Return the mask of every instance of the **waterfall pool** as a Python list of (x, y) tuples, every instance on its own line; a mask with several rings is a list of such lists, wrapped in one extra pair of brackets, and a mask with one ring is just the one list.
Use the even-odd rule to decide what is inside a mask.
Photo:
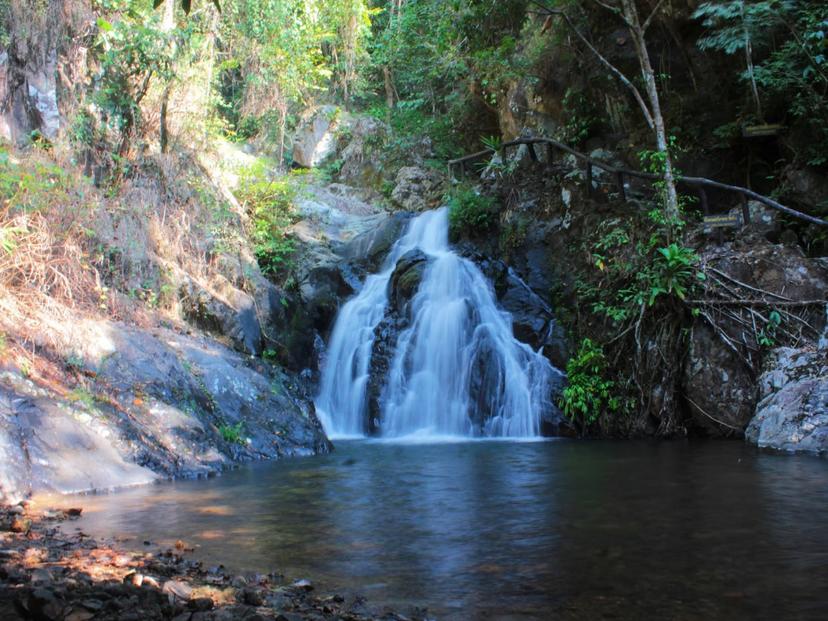
[(364, 594), (372, 606), (388, 605), (403, 613), (415, 606), (427, 606), (437, 619), (819, 619), (828, 607), (828, 459), (768, 454), (736, 442), (712, 442), (450, 441), (435, 444), (341, 441), (332, 455), (248, 466), (207, 481), (180, 481), (71, 500), (84, 506), (83, 518), (64, 525), (97, 536), (123, 536), (139, 547), (144, 539), (166, 546), (180, 539), (199, 547), (193, 555), (209, 564), (220, 562), (237, 571), (280, 571), (293, 578), (310, 577), (321, 588), (351, 595)]

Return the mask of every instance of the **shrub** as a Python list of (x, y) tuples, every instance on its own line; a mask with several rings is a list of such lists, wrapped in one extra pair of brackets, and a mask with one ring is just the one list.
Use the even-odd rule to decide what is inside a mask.
[(255, 254), (262, 272), (266, 274), (276, 274), (286, 267), (295, 248), (294, 242), (288, 230), (293, 221), (293, 203), (297, 191), (288, 176), (274, 179), (265, 178), (261, 171), (253, 170), (244, 175), (238, 194), (251, 218), (252, 224), (251, 237)]
[(495, 200), (491, 197), (478, 194), (470, 187), (460, 186), (449, 195), (448, 199), (450, 231), (454, 237), (464, 233), (481, 233), (491, 228), (495, 223), (497, 215), (497, 206)]
[(234, 425), (223, 424), (219, 426), (219, 432), (222, 438), (225, 442), (239, 444), (245, 444), (246, 440), (244, 437), (244, 422), (240, 422)]
[(620, 400), (612, 394), (616, 382), (605, 377), (607, 364), (602, 346), (585, 337), (581, 343), (577, 354), (568, 361), (567, 368), (568, 386), (562, 391), (561, 406), (565, 415), (573, 420), (580, 419), (587, 424), (594, 422), (605, 410), (616, 411), (620, 406)]

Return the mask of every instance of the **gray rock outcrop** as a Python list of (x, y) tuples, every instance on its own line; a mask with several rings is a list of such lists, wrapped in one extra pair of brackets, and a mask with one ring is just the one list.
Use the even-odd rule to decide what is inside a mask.
[(828, 349), (809, 350), (785, 348), (778, 348), (772, 353), (759, 380), (760, 399), (756, 412), (745, 433), (747, 441), (760, 447), (788, 451), (800, 451), (818, 453), (828, 453)]
[(311, 402), (304, 398), (288, 376), (267, 365), (257, 363), (212, 340), (163, 329), (148, 330), (112, 322), (79, 321), (71, 326), (72, 364), (78, 381), (72, 390), (37, 384), (11, 369), (0, 374), (0, 459), (3, 465), (0, 481), (0, 502), (14, 502), (31, 493), (52, 492), (64, 493), (129, 486), (164, 478), (205, 476), (241, 461), (326, 452), (331, 448), (317, 419)]
[(416, 212), (423, 211), (433, 206), (432, 203), (438, 198), (441, 180), (437, 172), (414, 166), (407, 166), (400, 169), (396, 178), (396, 185), (392, 193), (392, 199), (396, 205), (403, 209)]
[(314, 110), (308, 114), (305, 121), (297, 130), (293, 140), (293, 159), (296, 164), (308, 168), (316, 167), (335, 152), (336, 142), (334, 131), (337, 126), (338, 107), (327, 105)]

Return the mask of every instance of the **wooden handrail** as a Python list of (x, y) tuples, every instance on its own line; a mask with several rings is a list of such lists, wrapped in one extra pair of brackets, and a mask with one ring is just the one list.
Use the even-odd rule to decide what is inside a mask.
[[(529, 146), (532, 159), (536, 159), (532, 144), (545, 144), (572, 155), (587, 164), (587, 175), (591, 178), (591, 168), (596, 167), (616, 175), (619, 181), (619, 187), (624, 197), (623, 177), (626, 176), (654, 181), (663, 179), (660, 175), (618, 167), (603, 161), (595, 159), (551, 138), (541, 137), (527, 137), (506, 142), (501, 145), (501, 153), (505, 156), (505, 148), (523, 145)], [(703, 191), (705, 187), (740, 194), (745, 202), (748, 197), (773, 209), (806, 222), (822, 226), (828, 226), (828, 221), (801, 212), (785, 206), (778, 202), (747, 188), (731, 185), (700, 177), (680, 176), (676, 183), (694, 187), (700, 192), (703, 203), (707, 201)], [(473, 162), (497, 152), (491, 148), (448, 161), (449, 176), (453, 176), (453, 168), (459, 165), (463, 171), (466, 163)], [(749, 219), (747, 207), (742, 205), (746, 223)]]

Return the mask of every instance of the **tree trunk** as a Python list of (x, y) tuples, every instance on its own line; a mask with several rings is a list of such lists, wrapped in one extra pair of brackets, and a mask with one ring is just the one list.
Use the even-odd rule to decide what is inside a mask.
[(394, 90), (390, 69), (386, 66), (383, 69), (384, 81), (386, 96), (386, 103), (387, 107), (386, 114), (386, 120), (390, 127), (391, 122), (392, 112), (395, 105)]
[[(169, 138), (169, 133), (167, 123), (167, 114), (172, 85), (169, 82), (165, 87), (162, 95), (159, 118), (160, 132), (160, 149), (161, 153), (166, 153), (168, 148)], [(176, 0), (166, 0), (164, 7), (164, 17), (162, 23), (162, 31), (169, 33), (174, 29), (175, 25), (175, 4)]]
[(645, 29), (641, 24), (634, 0), (621, 0), (622, 10), (630, 30), (636, 50), (649, 103), (650, 112), (652, 117), (657, 149), (664, 156), (664, 168), (662, 172), (665, 185), (665, 208), (669, 219), (679, 219), (678, 198), (672, 160), (669, 150), (668, 139), (661, 107), (655, 75), (651, 62), (645, 40)]

